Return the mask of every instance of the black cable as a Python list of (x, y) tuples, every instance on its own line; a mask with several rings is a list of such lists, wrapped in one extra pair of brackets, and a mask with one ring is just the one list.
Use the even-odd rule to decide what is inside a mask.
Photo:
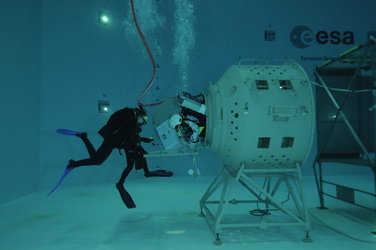
[[(260, 199), (261, 201), (261, 193), (262, 195), (261, 191), (259, 195), (258, 194), (258, 199), (256, 205), (257, 205), (257, 209), (251, 210), (249, 212), (251, 215), (256, 216), (261, 216), (270, 215), (269, 209), (268, 208), (266, 209), (260, 209), (259, 204)], [(268, 177), (266, 177), (263, 184), (262, 188), (264, 188), (266, 184)]]
[[(280, 209), (270, 209), (268, 208), (264, 209), (260, 209), (259, 206), (259, 202), (261, 198), (261, 191), (260, 194), (258, 196), (258, 200), (256, 204), (257, 205), (257, 209), (250, 210), (249, 213), (254, 216), (261, 216), (261, 217), (266, 215), (270, 215), (272, 214), (268, 211), (277, 211)], [(286, 200), (285, 200), (280, 204), (282, 205), (290, 200), (290, 192), (288, 192), (288, 196), (287, 196)], [(266, 184), (267, 179), (266, 177), (262, 188), (264, 188)]]
[(290, 200), (290, 192), (288, 192), (288, 196), (286, 200), (282, 202), (281, 201), (281, 205), (282, 205), (288, 201)]

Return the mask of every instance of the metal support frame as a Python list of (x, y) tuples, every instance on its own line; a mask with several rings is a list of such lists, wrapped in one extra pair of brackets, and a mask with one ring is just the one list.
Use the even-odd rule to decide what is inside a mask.
[[(324, 184), (332, 184), (337, 186), (344, 186), (337, 184), (328, 182), (323, 179), (323, 162), (337, 162), (346, 164), (367, 166), (371, 168), (374, 178), (374, 193), (367, 192), (349, 187), (345, 187), (355, 192), (358, 192), (375, 197), (376, 197), (376, 159), (372, 157), (370, 153), (365, 146), (342, 110), (348, 98), (350, 91), (355, 91), (357, 87), (355, 81), (357, 74), (359, 74), (360, 70), (371, 70), (373, 79), (374, 99), (376, 105), (376, 97), (375, 93), (376, 89), (376, 38), (371, 37), (367, 44), (357, 46), (343, 53), (338, 57), (325, 62), (322, 66), (318, 67), (314, 73), (330, 99), (337, 111), (336, 115), (330, 127), (326, 132), (323, 143), (319, 146), (317, 155), (313, 164), (314, 173), (320, 201), (320, 208), (325, 210), (324, 196), (335, 198), (376, 212), (376, 208), (371, 208), (363, 206), (352, 201), (350, 202), (329, 194), (324, 191)], [(354, 140), (365, 156), (365, 160), (360, 159), (354, 160), (332, 159), (325, 159), (321, 158), (321, 155), (324, 151), (327, 143), (335, 125), (340, 116), (343, 120), (346, 126), (349, 130)], [(333, 65), (346, 66), (355, 70), (353, 75), (347, 87), (347, 91), (340, 103), (335, 99), (329, 88), (319, 73), (319, 70), (329, 67), (333, 67)], [(374, 109), (373, 114), (376, 125), (376, 112)], [(376, 131), (374, 141), (376, 148)], [(319, 169), (317, 171), (317, 165)]]
[(200, 147), (190, 148), (186, 147), (188, 148), (184, 148), (169, 150), (160, 150), (149, 152), (149, 153), (144, 155), (145, 158), (160, 157), (164, 157), (183, 156), (197, 156), (199, 151), (205, 149), (205, 147)]
[[(259, 227), (264, 228), (275, 226), (304, 226), (306, 233), (303, 241), (307, 242), (311, 242), (309, 235), (311, 225), (306, 205), (304, 200), (302, 178), (300, 167), (288, 169), (252, 169), (246, 168), (246, 164), (242, 163), (237, 172), (227, 166), (223, 166), (219, 173), (212, 182), (203, 196), (200, 201), (201, 214), (206, 220), (216, 239), (213, 244), (218, 245), (222, 244), (220, 237), (222, 229), (229, 228)], [(244, 214), (234, 211), (235, 207), (230, 207), (239, 204), (252, 204), (256, 204), (263, 203), (268, 211), (270, 206), (272, 211), (279, 211), (284, 217), (286, 221), (284, 222), (269, 220), (272, 216), (260, 222), (255, 221), (251, 221), (253, 217), (249, 213)], [(288, 195), (292, 197), (293, 205), (288, 206), (282, 202), (277, 198), (277, 192), (284, 182)], [(238, 200), (234, 199), (234, 189), (238, 186), (245, 188), (255, 199), (248, 200)], [(265, 182), (263, 186), (258, 184), (256, 180), (261, 178), (265, 178)], [(234, 218), (240, 221), (233, 222), (228, 220), (234, 220)]]

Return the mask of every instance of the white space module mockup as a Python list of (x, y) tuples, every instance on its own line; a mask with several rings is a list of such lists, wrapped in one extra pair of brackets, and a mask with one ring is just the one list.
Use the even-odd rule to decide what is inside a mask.
[[(299, 225), (305, 227), (307, 233), (305, 240), (308, 241), (310, 224), (302, 190), (301, 168), (309, 154), (313, 143), (315, 122), (314, 100), (310, 81), (301, 66), (292, 61), (257, 61), (242, 60), (236, 65), (231, 66), (217, 82), (210, 84), (206, 92), (198, 96), (182, 95), (164, 102), (156, 113), (153, 121), (166, 152), (185, 153), (193, 152), (200, 147), (190, 142), (169, 123), (172, 116), (185, 111), (197, 118), (196, 124), (205, 125), (205, 133), (201, 136), (201, 146), (208, 147), (222, 159), (224, 166), (200, 201), (201, 213), (206, 218), (216, 237), (215, 244), (220, 244), (219, 234), (224, 228), (241, 227), (258, 227)], [(249, 215), (239, 221), (233, 222), (241, 212), (241, 205), (258, 202), (266, 207), (278, 210), (286, 219), (277, 218), (277, 223), (270, 218), (252, 220)], [(251, 197), (235, 197), (234, 188), (238, 185), (243, 186)], [(280, 201), (286, 197), (287, 192), (294, 206), (284, 206)], [(256, 180), (260, 177), (264, 179), (263, 184)], [(281, 198), (279, 190), (284, 190)]]

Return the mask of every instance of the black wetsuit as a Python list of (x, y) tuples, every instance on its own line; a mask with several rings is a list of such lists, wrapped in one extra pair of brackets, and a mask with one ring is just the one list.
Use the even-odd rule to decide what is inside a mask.
[[(143, 156), (146, 152), (140, 144), (141, 141), (148, 142), (148, 140), (139, 136), (141, 129), (137, 121), (137, 117), (134, 110), (135, 109), (125, 108), (116, 112), (112, 115), (107, 123), (99, 132), (104, 139), (100, 147), (96, 151), (85, 134), (78, 135), (86, 145), (90, 158), (72, 162), (70, 167), (74, 168), (82, 166), (93, 165), (101, 165), (108, 157), (114, 148), (124, 149), (129, 160), (137, 160), (136, 168), (139, 169), (144, 168), (145, 171), (148, 171), (146, 164), (145, 166), (146, 161), (140, 162), (138, 161), (144, 159)], [(133, 164), (127, 164), (134, 166), (134, 161)], [(130, 163), (128, 159), (126, 163)]]
[(129, 208), (134, 208), (135, 206), (132, 198), (124, 188), (123, 185), (127, 177), (132, 170), (134, 166), (138, 169), (143, 169), (145, 177), (162, 176), (169, 177), (173, 175), (172, 172), (165, 170), (149, 171), (146, 160), (144, 156), (147, 153), (141, 145), (141, 142), (151, 142), (153, 139), (144, 138), (140, 137), (141, 125), (137, 122), (138, 116), (135, 109), (125, 108), (114, 113), (110, 118), (105, 126), (98, 132), (104, 139), (100, 147), (96, 151), (88, 139), (86, 133), (83, 133), (76, 135), (82, 139), (89, 153), (90, 158), (77, 161), (70, 160), (69, 168), (73, 168), (90, 165), (101, 165), (108, 157), (111, 153), (113, 149), (118, 148), (119, 150), (124, 149), (127, 160), (127, 165), (122, 174), (116, 186), (125, 205)]

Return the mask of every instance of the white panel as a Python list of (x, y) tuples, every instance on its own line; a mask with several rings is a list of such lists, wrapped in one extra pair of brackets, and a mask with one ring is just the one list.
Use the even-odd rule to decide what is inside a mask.
[(173, 149), (181, 148), (182, 146), (178, 137), (174, 129), (171, 128), (168, 123), (168, 120), (164, 122), (159, 126), (156, 129), (164, 147), (166, 150)]

